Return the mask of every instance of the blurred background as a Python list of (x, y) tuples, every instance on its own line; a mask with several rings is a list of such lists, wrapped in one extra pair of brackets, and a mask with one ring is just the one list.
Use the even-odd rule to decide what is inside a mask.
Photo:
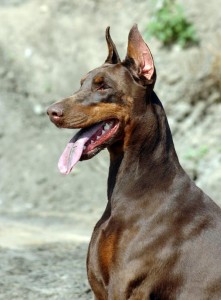
[(91, 294), (86, 277), (85, 265), (88, 243), (94, 225), (101, 215), (106, 204), (106, 184), (109, 160), (108, 153), (104, 151), (90, 161), (79, 163), (73, 172), (67, 177), (60, 175), (57, 168), (58, 159), (66, 144), (73, 135), (73, 131), (57, 129), (49, 120), (45, 112), (47, 107), (53, 102), (70, 95), (79, 87), (80, 78), (90, 70), (102, 64), (108, 55), (104, 34), (106, 26), (111, 26), (111, 35), (123, 59), (126, 53), (128, 33), (133, 24), (137, 23), (154, 56), (158, 77), (155, 89), (164, 106), (168, 116), (179, 158), (185, 170), (208, 195), (221, 205), (221, 54), (221, 17), (219, 0), (202, 1), (198, 0), (175, 1), (119, 0), (56, 0), (0, 0), (0, 193), (0, 299), (91, 299)]

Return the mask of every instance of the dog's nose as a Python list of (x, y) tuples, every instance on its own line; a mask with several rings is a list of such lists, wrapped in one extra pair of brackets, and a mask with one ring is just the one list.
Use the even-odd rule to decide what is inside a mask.
[(62, 106), (58, 104), (54, 104), (48, 107), (50, 108), (47, 109), (47, 113), (49, 116), (52, 122), (57, 123), (59, 123), (63, 115), (63, 111), (64, 112), (62, 107), (60, 107)]

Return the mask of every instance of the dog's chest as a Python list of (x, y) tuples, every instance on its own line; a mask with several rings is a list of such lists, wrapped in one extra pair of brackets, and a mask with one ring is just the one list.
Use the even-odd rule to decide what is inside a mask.
[[(88, 277), (92, 288), (95, 294), (102, 295), (101, 299), (107, 299), (107, 295), (112, 294), (118, 291), (121, 295), (125, 295), (134, 288), (133, 283), (139, 283), (143, 285), (146, 279), (144, 275), (144, 269), (145, 267), (141, 259), (131, 259), (131, 255), (135, 254), (134, 250), (138, 247), (135, 246), (136, 233), (132, 223), (129, 229), (127, 225), (120, 224), (115, 220), (114, 222), (109, 220), (103, 223), (100, 227), (95, 229), (91, 241), (88, 253)], [(148, 294), (148, 288), (145, 288), (145, 295)], [(130, 286), (132, 282), (132, 287)]]
[(106, 221), (99, 228), (95, 229), (94, 233), (93, 233), (88, 253), (88, 271), (89, 281), (91, 277), (97, 281), (102, 282), (104, 286), (108, 285), (110, 277), (110, 271), (113, 266), (114, 265), (117, 253), (117, 247), (119, 235), (116, 224), (113, 226), (110, 225), (110, 222)]

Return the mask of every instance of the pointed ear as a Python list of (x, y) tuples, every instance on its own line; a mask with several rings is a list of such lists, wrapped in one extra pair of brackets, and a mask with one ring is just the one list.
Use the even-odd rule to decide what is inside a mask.
[(110, 33), (110, 27), (107, 27), (106, 30), (106, 39), (108, 47), (108, 50), (109, 52), (106, 60), (105, 63), (116, 64), (121, 62), (120, 58), (117, 51), (116, 47), (111, 38)]
[(127, 54), (125, 60), (125, 64), (135, 76), (139, 78), (146, 84), (154, 84), (156, 80), (156, 72), (152, 55), (148, 47), (144, 41), (139, 31), (138, 30), (137, 25), (134, 25), (131, 29), (129, 33)]

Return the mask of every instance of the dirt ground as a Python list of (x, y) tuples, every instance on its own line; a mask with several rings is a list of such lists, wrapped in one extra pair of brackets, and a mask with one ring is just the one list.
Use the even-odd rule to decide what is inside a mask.
[[(125, 56), (128, 31), (134, 23), (138, 23), (140, 29), (143, 34), (153, 11), (152, 1), (136, 0), (113, 0), (57, 0), (0, 0), (0, 146), (0, 299), (8, 300), (21, 299), (60, 299), (93, 299), (87, 281), (85, 263), (88, 244), (93, 227), (101, 215), (106, 204), (106, 184), (108, 168), (108, 152), (104, 151), (90, 161), (80, 163), (72, 173), (66, 177), (60, 175), (57, 169), (57, 161), (67, 142), (74, 134), (69, 130), (60, 130), (50, 123), (45, 113), (47, 106), (55, 101), (72, 94), (79, 86), (80, 78), (89, 70), (104, 63), (107, 53), (104, 35), (105, 26), (110, 25), (112, 36), (119, 49), (121, 56)], [(186, 14), (195, 25), (201, 45), (183, 50), (176, 46), (171, 49), (163, 49), (157, 40), (151, 39), (148, 43), (154, 56), (158, 74), (158, 80), (155, 90), (165, 106), (174, 136), (174, 140), (181, 163), (196, 183), (220, 205), (221, 179), (221, 74), (221, 15), (218, 0), (207, 1), (179, 1), (184, 5)]]

